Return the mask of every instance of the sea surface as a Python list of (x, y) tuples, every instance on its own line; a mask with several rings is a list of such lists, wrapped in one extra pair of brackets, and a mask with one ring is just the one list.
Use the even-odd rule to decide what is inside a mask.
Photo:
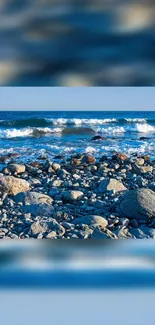
[[(96, 111), (78, 112), (74, 111), (70, 112), (53, 111), (47, 112), (40, 111), (18, 112), (6, 112), (0, 111), (0, 156), (10, 153), (18, 153), (22, 154), (18, 160), (27, 161), (38, 158), (42, 154), (46, 154), (51, 158), (58, 155), (69, 156), (76, 153), (85, 153), (92, 154), (98, 157), (105, 154), (110, 156), (115, 152), (122, 152), (130, 155), (139, 154), (149, 154), (151, 158), (155, 158), (155, 112), (128, 112), (116, 112)], [(106, 140), (91, 141), (92, 137), (97, 134), (104, 136)], [(142, 137), (146, 138), (140, 139)]]

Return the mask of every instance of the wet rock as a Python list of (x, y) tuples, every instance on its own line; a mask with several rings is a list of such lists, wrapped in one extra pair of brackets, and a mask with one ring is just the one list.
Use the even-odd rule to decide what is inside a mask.
[(84, 160), (86, 163), (91, 164), (95, 164), (96, 162), (96, 160), (94, 156), (90, 155), (89, 155), (85, 157)]
[(145, 162), (151, 161), (150, 160), (150, 156), (146, 155), (143, 156)]
[(62, 198), (64, 202), (68, 202), (77, 201), (81, 199), (84, 195), (85, 194), (81, 191), (75, 191), (69, 190), (71, 191), (66, 191), (62, 193)]
[(155, 217), (155, 192), (149, 189), (141, 188), (143, 189), (131, 190), (127, 191), (125, 195), (122, 199), (119, 206), (120, 213), (124, 216), (130, 219), (143, 220), (147, 220), (150, 218)]
[(103, 136), (98, 135), (94, 136), (91, 140), (92, 141), (102, 140), (106, 140)]
[(15, 178), (14, 176), (0, 176), (0, 190), (2, 193), (6, 193), (11, 195), (15, 195), (21, 192), (25, 192), (29, 190), (30, 187), (28, 182), (24, 180), (19, 178)]
[(141, 137), (138, 139), (142, 141), (145, 140), (150, 140), (152, 138), (146, 137)]
[(123, 162), (129, 159), (129, 157), (125, 154), (121, 153), (117, 153), (112, 157), (115, 161), (116, 160), (121, 163), (122, 162)]
[(75, 165), (80, 165), (81, 164), (81, 160), (79, 159), (73, 158), (72, 160), (72, 164)]
[(73, 222), (73, 224), (80, 224), (93, 225), (97, 225), (103, 227), (101, 228), (106, 228), (108, 224), (108, 221), (103, 217), (95, 215), (89, 215), (87, 216), (87, 215), (80, 218), (76, 218)]
[(120, 191), (124, 191), (128, 189), (123, 185), (124, 184), (116, 179), (112, 178), (106, 178), (105, 180), (101, 181), (98, 187), (98, 192), (101, 193), (107, 192), (109, 191), (113, 191), (115, 193)]

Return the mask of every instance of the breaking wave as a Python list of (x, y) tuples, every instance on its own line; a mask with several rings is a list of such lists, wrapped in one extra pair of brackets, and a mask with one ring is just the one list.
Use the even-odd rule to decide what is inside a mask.
[(54, 129), (46, 128), (33, 128), (27, 127), (29, 128), (19, 129), (10, 129), (0, 130), (0, 138), (8, 138), (25, 137), (31, 137), (29, 136), (36, 137), (43, 136), (48, 134), (55, 133), (59, 133), (63, 130), (59, 128), (52, 128)]

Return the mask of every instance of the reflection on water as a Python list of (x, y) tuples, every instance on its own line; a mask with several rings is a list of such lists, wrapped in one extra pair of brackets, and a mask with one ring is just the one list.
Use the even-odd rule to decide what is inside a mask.
[(39, 86), (59, 86), (122, 85), (154, 85), (155, 81), (154, 40), (154, 0), (145, 1), (97, 0), (30, 0), (4, 0), (0, 2), (0, 41), (1, 45), (0, 50), (0, 85), (6, 85)]

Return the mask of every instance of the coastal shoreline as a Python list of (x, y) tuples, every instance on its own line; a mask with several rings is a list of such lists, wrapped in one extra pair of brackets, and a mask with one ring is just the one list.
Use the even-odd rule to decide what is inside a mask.
[(49, 159), (45, 154), (27, 164), (19, 163), (15, 154), (9, 157), (1, 171), (0, 178), (0, 239), (23, 239), (27, 238), (48, 239), (112, 239), (155, 238), (155, 160), (149, 156), (136, 154), (130, 157), (123, 153), (116, 153), (110, 158), (105, 155), (98, 158), (89, 154), (79, 154), (73, 155), (68, 158), (64, 156), (57, 156), (53, 159)]

